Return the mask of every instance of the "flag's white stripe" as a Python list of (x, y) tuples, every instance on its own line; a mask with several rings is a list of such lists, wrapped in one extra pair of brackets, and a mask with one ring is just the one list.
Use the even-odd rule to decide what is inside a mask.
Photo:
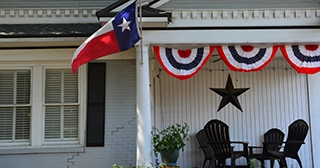
[(107, 22), (107, 23), (94, 33), (81, 44), (74, 53), (73, 57), (71, 62), (73, 62), (73, 60), (77, 57), (80, 52), (87, 44), (89, 42), (94, 38), (103, 34), (111, 31), (114, 30), (112, 22), (114, 19), (113, 17), (111, 20)]

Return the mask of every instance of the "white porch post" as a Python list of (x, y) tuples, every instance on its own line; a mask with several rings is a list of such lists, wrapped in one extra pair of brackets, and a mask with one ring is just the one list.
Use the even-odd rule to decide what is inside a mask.
[(306, 76), (308, 77), (309, 97), (310, 123), (309, 127), (310, 131), (311, 147), (312, 151), (313, 167), (319, 167), (320, 165), (320, 159), (318, 152), (320, 149), (320, 142), (319, 144), (320, 135), (318, 134), (318, 130), (320, 130), (320, 124), (319, 120), (320, 116), (320, 108), (319, 99), (320, 91), (319, 87), (320, 79), (320, 74), (319, 73), (315, 74)]
[(137, 83), (136, 81), (137, 87), (136, 85), (137, 99), (136, 109), (137, 115), (137, 141), (136, 139), (137, 147), (137, 153), (136, 164), (140, 166), (144, 165), (148, 166), (152, 159), (151, 123), (151, 112), (150, 99), (150, 95), (149, 64), (149, 58), (148, 54), (149, 45), (143, 44), (143, 46), (139, 45), (136, 45), (136, 77)]

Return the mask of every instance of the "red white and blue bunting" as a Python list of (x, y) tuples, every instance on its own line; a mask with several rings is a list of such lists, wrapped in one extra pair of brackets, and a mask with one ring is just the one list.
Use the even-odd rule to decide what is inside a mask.
[(265, 67), (272, 59), (275, 55), (278, 47), (276, 46), (264, 48), (257, 47), (251, 46), (219, 46), (218, 45), (217, 50), (221, 58), (230, 69), (234, 71), (247, 72), (254, 71), (258, 71)]
[(239, 46), (211, 46), (185, 50), (181, 50), (157, 46), (153, 47), (155, 53), (160, 64), (168, 74), (182, 80), (188, 79), (196, 74), (206, 63), (210, 58), (215, 48), (216, 48), (221, 58), (224, 62), (231, 70), (236, 71), (244, 72), (259, 71), (269, 64), (276, 54), (279, 46), (284, 57), (295, 70), (300, 73), (313, 74), (320, 71), (320, 49), (319, 45), (288, 45), (264, 47), (265, 48), (248, 45)]
[(281, 51), (283, 55), (289, 63), (297, 72), (301, 73), (312, 74), (316, 73), (320, 71), (320, 50), (319, 45), (282, 45), (284, 46), (280, 46)]
[(181, 80), (184, 80), (189, 78), (195, 75), (205, 64), (210, 58), (214, 50), (214, 47), (212, 46), (186, 50), (181, 50), (169, 48), (157, 46), (154, 46), (153, 48), (156, 55), (160, 64), (168, 74), (177, 78)]

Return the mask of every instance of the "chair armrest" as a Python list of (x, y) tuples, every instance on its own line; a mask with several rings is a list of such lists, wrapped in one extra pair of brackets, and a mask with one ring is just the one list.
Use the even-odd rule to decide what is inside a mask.
[(275, 144), (282, 144), (277, 147), (281, 148), (285, 146), (281, 145), (286, 142), (262, 142), (263, 146), (263, 147), (267, 147), (265, 146), (272, 144), (270, 145)]
[(244, 144), (249, 144), (249, 142), (239, 141), (231, 141), (231, 143), (235, 143)]
[(253, 149), (263, 149), (263, 147), (261, 146), (248, 146), (249, 150), (249, 154), (252, 155), (253, 153)]
[(285, 153), (278, 151), (268, 151), (268, 153), (279, 158), (280, 157)]
[[(210, 146), (209, 149), (210, 147), (213, 151), (215, 147), (216, 148), (215, 146), (217, 145), (220, 146), (219, 148), (218, 146), (219, 150), (221, 150), (221, 147), (219, 144), (224, 144), (222, 145), (226, 144), (226, 146), (222, 147), (225, 148), (228, 146), (229, 146), (229, 150), (233, 151), (233, 146), (231, 146), (230, 141), (211, 141), (207, 142), (208, 146)], [(230, 145), (227, 145), (228, 143)]]
[(287, 142), (262, 142), (262, 144), (274, 144), (285, 143)]
[(211, 141), (207, 143), (210, 144), (222, 144), (231, 143), (229, 144), (234, 143), (235, 143), (247, 145), (249, 144), (249, 142), (237, 141)]
[(264, 148), (261, 146), (248, 146), (249, 150), (251, 147), (252, 149), (255, 148)]
[(305, 144), (305, 142), (303, 141), (286, 141), (283, 143), (293, 145), (297, 144), (298, 145)]
[(210, 141), (206, 144), (226, 144), (231, 142), (225, 141)]
[(249, 142), (239, 141), (231, 141), (231, 143), (243, 144), (243, 151), (246, 151), (247, 154), (248, 151), (248, 146)]

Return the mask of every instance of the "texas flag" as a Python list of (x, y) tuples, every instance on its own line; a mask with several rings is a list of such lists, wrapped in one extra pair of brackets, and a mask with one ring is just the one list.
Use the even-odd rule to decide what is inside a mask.
[(120, 12), (113, 18), (93, 34), (80, 45), (75, 52), (72, 59), (72, 70), (74, 74), (76, 73), (78, 68), (82, 65), (88, 62), (104, 56), (127, 50), (134, 46), (140, 39), (140, 36), (138, 30), (136, 19), (136, 3), (135, 1)]

